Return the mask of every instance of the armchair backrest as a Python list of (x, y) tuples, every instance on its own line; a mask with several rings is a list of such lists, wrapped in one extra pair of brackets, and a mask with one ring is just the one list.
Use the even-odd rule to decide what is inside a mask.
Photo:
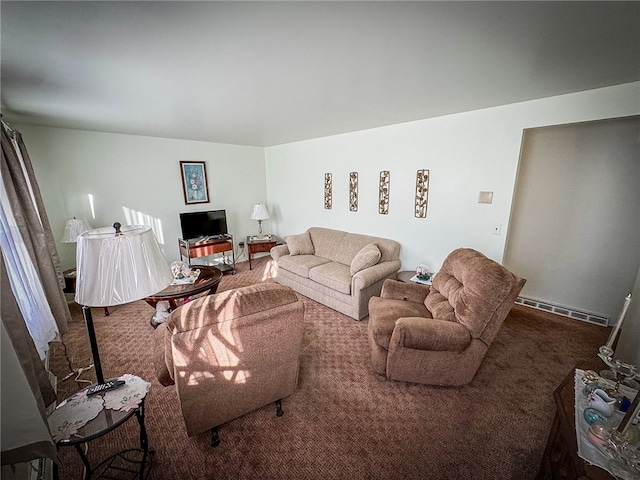
[(464, 325), (470, 332), (472, 338), (478, 338), (489, 346), (516, 299), (526, 280), (514, 274), (503, 266), (472, 249), (460, 248), (450, 253), (445, 260), (440, 271), (434, 277), (432, 287), (425, 301), (425, 305), (436, 319), (454, 320)]
[(264, 283), (231, 290), (200, 298), (175, 310), (156, 332), (156, 369), (159, 379), (164, 385), (175, 383), (188, 435), (200, 433), (291, 394), (296, 386), (300, 348), (302, 339), (304, 306), (293, 290), (288, 287), (273, 283)]

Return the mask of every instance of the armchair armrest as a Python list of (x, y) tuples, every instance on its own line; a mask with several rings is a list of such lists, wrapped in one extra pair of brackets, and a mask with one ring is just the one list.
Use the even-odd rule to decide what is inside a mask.
[(276, 260), (282, 256), (287, 255), (290, 253), (287, 244), (282, 244), (284, 245), (278, 245), (272, 248), (271, 247), (270, 253), (271, 257), (275, 260)]
[(394, 330), (392, 334), (391, 343), (407, 348), (432, 351), (450, 351), (459, 352), (465, 349), (471, 342), (471, 334), (465, 326), (457, 322), (419, 317), (405, 317), (397, 320)]
[(387, 279), (383, 284), (380, 296), (382, 298), (408, 301), (423, 304), (430, 290), (429, 286), (416, 283), (406, 283), (391, 279)]

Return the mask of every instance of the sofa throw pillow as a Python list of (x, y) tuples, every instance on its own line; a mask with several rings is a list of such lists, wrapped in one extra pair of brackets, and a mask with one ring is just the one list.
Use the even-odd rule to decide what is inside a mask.
[(350, 266), (350, 271), (351, 275), (355, 275), (359, 271), (377, 264), (381, 257), (381, 253), (376, 244), (368, 244), (359, 251), (353, 259)]
[(308, 232), (302, 233), (304, 234), (286, 236), (285, 241), (289, 250), (290, 255), (313, 255), (315, 250), (309, 234)]

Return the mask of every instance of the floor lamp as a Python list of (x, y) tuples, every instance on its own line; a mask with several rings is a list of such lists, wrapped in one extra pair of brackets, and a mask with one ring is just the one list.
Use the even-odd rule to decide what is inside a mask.
[(75, 300), (82, 308), (98, 383), (104, 383), (104, 379), (91, 311), (91, 307), (107, 307), (132, 302), (152, 295), (166, 288), (173, 280), (173, 276), (153, 233), (150, 226), (122, 226), (115, 222), (113, 226), (90, 230), (79, 235), (77, 239), (77, 278)]

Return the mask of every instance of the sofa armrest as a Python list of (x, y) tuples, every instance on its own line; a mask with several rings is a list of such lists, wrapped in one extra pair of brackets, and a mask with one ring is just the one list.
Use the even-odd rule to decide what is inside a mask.
[(401, 264), (400, 260), (393, 260), (391, 261), (383, 262), (364, 269), (355, 274), (352, 279), (352, 292), (361, 290), (371, 285), (396, 273), (399, 269)]
[(430, 290), (429, 286), (411, 282), (412, 283), (407, 283), (391, 279), (389, 279), (384, 282), (380, 296), (382, 298), (408, 301), (423, 304)]
[(465, 326), (457, 322), (435, 319), (419, 317), (405, 317), (397, 320), (394, 330), (392, 334), (391, 343), (407, 348), (431, 351), (448, 351), (459, 352), (465, 349), (472, 342), (471, 334)]
[(278, 245), (272, 248), (271, 247), (270, 253), (271, 257), (275, 260), (277, 260), (282, 256), (288, 255), (290, 253), (287, 244), (282, 244), (284, 245)]

